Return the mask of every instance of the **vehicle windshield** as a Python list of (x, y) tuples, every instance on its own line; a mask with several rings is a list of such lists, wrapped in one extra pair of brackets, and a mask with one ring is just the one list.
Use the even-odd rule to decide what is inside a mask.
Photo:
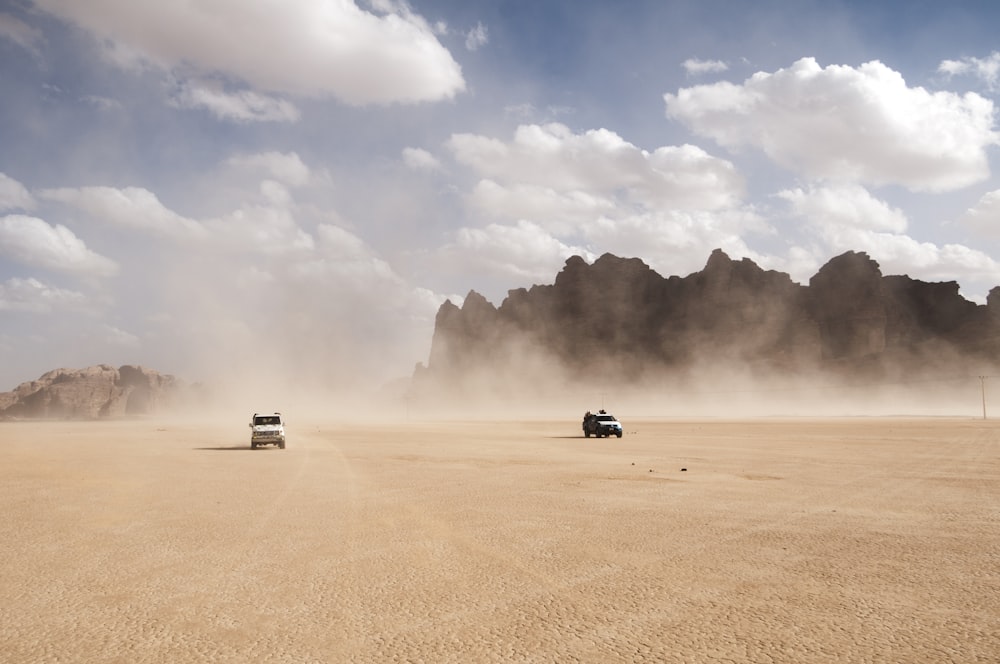
[(277, 416), (259, 416), (254, 418), (254, 425), (275, 425), (280, 424), (280, 418)]
[(598, 415), (597, 418), (598, 421), (607, 422), (615, 421), (615, 419), (613, 415), (605, 414), (601, 415)]

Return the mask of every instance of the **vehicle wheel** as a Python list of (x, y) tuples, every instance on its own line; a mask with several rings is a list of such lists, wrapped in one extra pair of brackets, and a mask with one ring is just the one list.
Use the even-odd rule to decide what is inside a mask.
[(584, 436), (587, 438), (591, 437), (590, 436), (590, 432), (586, 430), (584, 430)]
[(617, 432), (616, 435), (619, 438), (621, 438), (623, 434), (621, 433), (623, 432)]
[(278, 445), (280, 449), (285, 449), (285, 443), (284, 441), (280, 441)]
[(257, 445), (256, 443), (252, 441), (251, 444), (251, 450), (256, 449)]

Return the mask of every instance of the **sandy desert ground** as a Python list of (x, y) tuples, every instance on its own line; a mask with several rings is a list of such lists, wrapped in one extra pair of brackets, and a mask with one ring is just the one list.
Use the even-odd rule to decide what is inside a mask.
[(164, 421), (0, 423), (0, 661), (9, 662), (995, 662), (1000, 661), (1000, 421), (965, 418), (749, 419), (740, 421), (631, 418), (621, 413), (627, 433), (622, 439), (583, 439), (576, 419), (519, 422), (406, 422), (339, 429), (334, 418), (290, 423), (288, 449), (249, 450), (245, 421), (206, 423)]

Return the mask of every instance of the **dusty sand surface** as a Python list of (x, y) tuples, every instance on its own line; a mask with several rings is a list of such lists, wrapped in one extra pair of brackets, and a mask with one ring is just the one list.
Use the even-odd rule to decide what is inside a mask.
[(990, 662), (1000, 661), (1000, 421), (951, 418), (705, 421), (624, 418), (624, 439), (583, 439), (577, 421), (397, 423), (338, 432), (333, 421), (291, 422), (288, 449), (249, 450), (245, 422), (202, 425), (147, 421), (96, 423), (0, 423), (0, 662), (29, 662)]

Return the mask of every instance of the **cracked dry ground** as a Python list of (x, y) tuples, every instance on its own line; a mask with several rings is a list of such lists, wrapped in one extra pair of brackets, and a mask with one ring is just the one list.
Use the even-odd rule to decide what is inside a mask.
[(4, 662), (804, 662), (996, 662), (1000, 656), (1000, 423), (972, 418), (688, 421), (627, 418), (624, 439), (583, 439), (575, 421), (377, 424), (354, 431), (336, 431), (333, 421), (297, 426), (292, 417), (288, 449), (249, 450), (243, 426), (142, 421), (99, 423), (0, 423), (0, 659)]

